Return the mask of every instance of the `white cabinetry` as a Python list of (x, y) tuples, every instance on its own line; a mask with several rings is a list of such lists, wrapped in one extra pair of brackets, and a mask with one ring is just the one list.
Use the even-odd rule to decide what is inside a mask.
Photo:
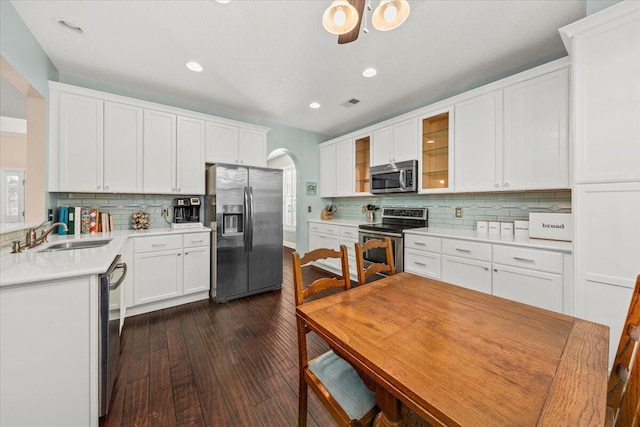
[(542, 308), (559, 312), (563, 312), (563, 257), (561, 253), (533, 249), (515, 248), (498, 245), (494, 245), (493, 262), (493, 294), (502, 297)]
[(398, 162), (417, 159), (418, 155), (418, 127), (417, 118), (411, 118), (373, 131), (372, 144), (372, 157), (371, 166), (383, 165)]
[(204, 194), (204, 167), (203, 156), (204, 130), (204, 121), (176, 115), (160, 111), (144, 110), (144, 192), (150, 193)]
[(139, 238), (134, 241), (134, 304), (138, 305), (174, 297), (182, 294), (183, 288), (183, 281), (182, 236), (159, 236)]
[(111, 192), (139, 193), (143, 191), (143, 108), (112, 102), (104, 102), (104, 174), (103, 191)]
[[(348, 252), (349, 271), (352, 280), (357, 280), (357, 273), (355, 259), (355, 244), (358, 240), (358, 227), (354, 225), (347, 225), (336, 223), (324, 223), (309, 221), (309, 251), (320, 248), (328, 248), (334, 250), (339, 251), (341, 245), (346, 245)], [(340, 274), (341, 270), (341, 264), (339, 259), (320, 260), (314, 264), (320, 267), (326, 269), (334, 273)]]
[(336, 142), (320, 145), (320, 193), (321, 197), (348, 196), (354, 194), (354, 151), (353, 140), (348, 139)]
[(51, 131), (52, 145), (56, 151), (50, 149), (51, 157), (51, 169), (50, 190), (56, 191), (100, 192), (103, 187), (103, 147), (104, 137), (103, 130), (104, 104), (102, 100), (95, 98), (61, 92), (54, 92), (51, 97)]
[(454, 284), (490, 294), (492, 290), (491, 285), (491, 244), (451, 239), (442, 239), (442, 281)]
[(441, 279), (441, 254), (442, 238), (413, 235), (405, 235), (404, 240), (404, 271), (439, 280)]
[(638, 165), (640, 150), (638, 139), (640, 132), (640, 42), (640, 1), (623, 1), (559, 30), (572, 60), (573, 82), (572, 98), (574, 115), (573, 131), (574, 139), (574, 188), (573, 193), (575, 232), (576, 316), (610, 326), (610, 364), (613, 362), (637, 275), (639, 274), (640, 230), (638, 215), (640, 208), (640, 169)]
[(455, 108), (455, 191), (481, 191), (545, 189), (568, 188), (568, 69), (562, 68), (553, 72), (537, 77), (458, 103)]
[(211, 260), (210, 243), (210, 232), (186, 234), (184, 234), (184, 265), (183, 294), (190, 294), (202, 291), (208, 291), (210, 287), (210, 264)]
[(568, 98), (569, 72), (567, 68), (504, 88), (504, 135), (502, 188), (506, 190), (545, 189), (569, 188), (568, 107)]
[[(174, 299), (184, 296), (208, 291), (210, 286), (210, 232), (204, 232), (154, 236), (136, 237), (134, 241), (134, 270), (133, 305), (138, 306), (155, 302)], [(145, 311), (135, 310), (136, 315)], [(169, 302), (163, 306), (175, 305)]]
[(98, 426), (98, 290), (97, 275), (0, 289), (0, 404), (0, 426), (66, 426), (73, 427)]
[(455, 108), (455, 152), (454, 161), (455, 187), (457, 191), (487, 191), (499, 189), (501, 180), (501, 165), (502, 129), (500, 125), (502, 116), (501, 92), (496, 91), (457, 104)]
[(266, 131), (250, 129), (240, 128), (236, 126), (214, 122), (207, 122), (206, 129), (206, 161), (209, 163), (218, 163), (241, 164), (249, 166), (253, 166), (266, 167)]

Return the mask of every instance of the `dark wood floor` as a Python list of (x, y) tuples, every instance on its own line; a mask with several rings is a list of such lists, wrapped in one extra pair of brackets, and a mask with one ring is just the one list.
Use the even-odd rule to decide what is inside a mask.
[[(202, 301), (129, 318), (125, 322), (122, 337), (122, 350), (118, 376), (113, 395), (109, 414), (101, 420), (101, 426), (147, 426), (151, 427), (170, 426), (293, 426), (297, 425), (298, 364), (290, 249), (283, 252), (284, 262), (283, 289), (221, 304)], [(310, 391), (308, 425), (313, 426), (335, 426), (334, 422)], [(329, 348), (317, 337), (310, 336), (311, 357), (320, 354)], [(313, 267), (305, 267), (306, 283), (327, 274)]]

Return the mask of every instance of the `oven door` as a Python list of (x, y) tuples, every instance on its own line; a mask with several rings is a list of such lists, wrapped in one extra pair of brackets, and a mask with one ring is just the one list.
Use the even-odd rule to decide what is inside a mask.
[[(383, 232), (368, 231), (359, 230), (359, 241), (361, 245), (372, 239), (383, 239), (388, 236), (391, 240), (396, 272), (403, 272), (403, 239), (402, 235)], [(374, 263), (386, 263), (386, 252), (384, 248), (375, 248), (364, 252), (363, 256), (365, 268)], [(384, 273), (380, 273), (381, 275), (385, 275)]]

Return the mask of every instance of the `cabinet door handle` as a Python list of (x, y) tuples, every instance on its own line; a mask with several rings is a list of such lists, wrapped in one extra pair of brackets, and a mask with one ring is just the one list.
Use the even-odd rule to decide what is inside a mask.
[(484, 271), (489, 271), (489, 268), (487, 267), (483, 268), (486, 270)]
[(495, 188), (499, 188), (499, 184), (497, 182), (494, 186)]
[(161, 247), (166, 246), (166, 243), (163, 243), (159, 244), (152, 244), (152, 247)]
[(415, 245), (422, 246), (426, 246), (426, 243), (420, 242), (414, 242)]
[(111, 188), (110, 187), (109, 185), (105, 185), (104, 188), (105, 189), (107, 190)]
[(497, 273), (499, 271), (497, 269), (493, 269), (493, 271)]
[(101, 186), (99, 185), (98, 184), (96, 188), (99, 190), (101, 189)]
[(504, 185), (504, 187), (509, 187), (509, 183), (507, 182), (505, 182)]
[(466, 253), (470, 253), (473, 251), (466, 249), (456, 248), (455, 250), (459, 252)]
[(177, 256), (181, 256), (183, 254), (179, 253), (178, 252)]
[(535, 263), (535, 259), (524, 258), (520, 257), (513, 257), (514, 260), (520, 261), (524, 262)]
[(185, 256), (189, 254), (189, 252), (185, 252)]
[(204, 239), (199, 239), (201, 240), (192, 240), (191, 243), (200, 243), (204, 241)]
[(414, 261), (414, 264), (421, 266), (426, 267), (426, 264), (421, 262)]

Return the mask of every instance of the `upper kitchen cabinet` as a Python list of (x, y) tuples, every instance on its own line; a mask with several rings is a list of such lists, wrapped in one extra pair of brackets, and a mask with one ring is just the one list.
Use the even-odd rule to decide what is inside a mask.
[(459, 103), (455, 107), (455, 187), (457, 191), (510, 191), (569, 188), (568, 159), (568, 73), (566, 66), (552, 72), (498, 89)]
[(547, 189), (569, 188), (569, 171), (568, 120), (569, 70), (564, 68), (557, 71), (507, 87), (503, 90), (504, 100), (504, 146), (503, 153), (504, 163), (502, 187), (506, 190)]
[(356, 137), (354, 142), (355, 154), (354, 158), (355, 166), (355, 193), (370, 193), (370, 180), (369, 176), (371, 143), (371, 139), (370, 135), (364, 135), (366, 136)]
[(218, 163), (241, 164), (249, 166), (253, 166), (266, 167), (266, 159), (267, 155), (266, 150), (266, 129), (250, 129), (222, 123), (212, 122), (207, 122), (206, 131), (206, 163)]
[(100, 99), (52, 90), (50, 96), (50, 168), (49, 191), (60, 191), (94, 192), (103, 190), (103, 156), (104, 136), (103, 132), (104, 102)]
[(144, 193), (153, 193), (204, 194), (204, 173), (203, 148), (205, 129), (205, 121), (193, 118), (186, 117), (160, 111), (144, 110)]
[(453, 174), (453, 161), (452, 150), (450, 150), (450, 141), (453, 141), (452, 134), (453, 130), (451, 125), (453, 116), (453, 107), (445, 111), (432, 113), (421, 119), (422, 140), (421, 143), (421, 154), (418, 165), (421, 178), (420, 192), (429, 192), (449, 190), (453, 188), (452, 182)]
[(640, 181), (640, 168), (638, 164), (640, 157), (640, 144), (638, 140), (640, 133), (640, 42), (640, 3), (632, 1), (626, 1), (610, 7), (594, 15), (592, 19), (584, 19), (559, 30), (573, 61), (573, 89), (572, 93), (575, 119), (573, 130), (575, 143), (574, 180), (575, 184), (609, 182)]
[(354, 156), (353, 139), (346, 139), (340, 141), (321, 144), (319, 149), (320, 151), (320, 197), (328, 197), (349, 196), (354, 194), (354, 165), (353, 160)]
[(109, 192), (142, 193), (143, 186), (143, 108), (106, 101), (104, 105), (104, 174), (104, 181), (103, 190)]
[(502, 115), (501, 91), (496, 91), (460, 103), (455, 106), (455, 154), (454, 165), (456, 190), (461, 192), (474, 191), (494, 191), (501, 188), (501, 167), (502, 131), (501, 123)]
[(411, 118), (373, 131), (373, 135), (371, 149), (371, 166), (384, 165), (404, 161), (416, 159), (418, 150), (418, 129), (417, 118)]

